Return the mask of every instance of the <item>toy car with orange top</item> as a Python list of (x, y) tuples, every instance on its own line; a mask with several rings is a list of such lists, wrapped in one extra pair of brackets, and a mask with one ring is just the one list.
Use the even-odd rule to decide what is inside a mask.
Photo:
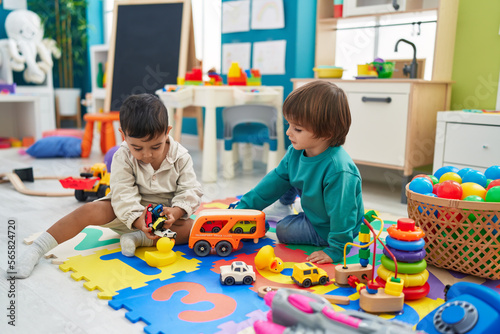
[[(265, 215), (262, 211), (246, 209), (220, 209), (215, 210), (205, 210), (201, 211), (192, 227), (188, 245), (200, 257), (206, 256), (214, 249), (219, 256), (228, 256), (234, 249), (238, 249), (241, 240), (246, 239), (252, 239), (256, 242), (265, 235)], [(205, 228), (211, 222), (216, 222), (223, 226), (218, 232), (214, 233), (207, 232)], [(239, 224), (247, 225), (251, 227), (246, 233), (242, 233), (239, 229), (236, 232), (234, 226), (240, 226)]]

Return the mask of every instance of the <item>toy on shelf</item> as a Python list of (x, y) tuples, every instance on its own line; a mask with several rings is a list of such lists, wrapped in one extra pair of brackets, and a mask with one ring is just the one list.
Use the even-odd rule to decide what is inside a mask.
[[(254, 329), (256, 334), (279, 333), (352, 333), (383, 334), (396, 333), (400, 334), (415, 333), (412, 329), (411, 325), (397, 321), (389, 321), (374, 315), (352, 310), (348, 310), (340, 312), (335, 311), (329, 301), (319, 295), (304, 291), (289, 289), (278, 289), (280, 290), (268, 292), (264, 297), (266, 303), (271, 309), (267, 316), (268, 321), (257, 320), (254, 324)], [(417, 333), (425, 334), (424, 332), (418, 331)]]
[(216, 73), (215, 69), (212, 69), (208, 71), (208, 75), (210, 79), (211, 80), (207, 83), (210, 85), (223, 85), (223, 80), (221, 75), (217, 73)]
[(227, 77), (228, 85), (239, 85), (243, 86), (247, 85), (247, 78), (246, 73), (242, 70), (237, 62), (232, 62), (228, 72)]
[[(348, 296), (330, 295), (325, 294), (321, 296), (330, 302), (330, 303), (335, 304), (344, 305), (348, 305), (350, 304), (350, 300)], [(262, 286), (258, 288), (258, 294), (262, 299), (268, 293), (274, 291), (276, 291), (283, 288), (271, 286)]]
[(262, 84), (262, 78), (259, 70), (257, 69), (250, 69), (245, 71), (247, 79), (247, 83), (245, 83), (249, 86), (261, 86)]
[(176, 253), (172, 250), (176, 240), (166, 237), (159, 239), (156, 245), (158, 251), (146, 251), (144, 257), (145, 255), (145, 260), (148, 265), (152, 267), (162, 267), (171, 264), (176, 261), (177, 257)]
[(249, 285), (255, 282), (256, 276), (252, 266), (248, 265), (244, 262), (240, 261), (235, 261), (230, 265), (220, 266), (220, 280), (221, 284), (226, 285), (242, 284)]
[(329, 277), (325, 270), (319, 268), (311, 262), (307, 262), (303, 263), (296, 263), (293, 268), (291, 279), (298, 285), (305, 288), (309, 288), (310, 286), (319, 284), (324, 285), (330, 281)]
[(75, 198), (79, 201), (85, 201), (90, 197), (101, 198), (107, 195), (110, 191), (110, 173), (107, 172), (107, 166), (103, 163), (95, 163), (88, 172), (79, 173), (82, 178), (76, 178), (70, 177), (59, 180), (63, 187), (69, 189), (75, 189)]
[(268, 270), (273, 272), (280, 273), (284, 269), (284, 265), (283, 261), (279, 258), (275, 256), (274, 249), (271, 245), (264, 245), (259, 251), (255, 257), (254, 261), (257, 269), (262, 270)]
[(448, 287), (445, 297), (446, 302), (427, 315), (417, 324), (416, 328), (430, 334), (451, 333), (466, 333), (470, 334), (483, 333), (497, 333), (500, 320), (500, 295), (496, 292), (487, 287), (473, 283), (465, 282), (460, 282)]
[[(352, 243), (347, 243), (344, 248), (344, 265), (339, 265), (335, 267), (336, 275), (336, 282), (344, 285), (346, 281), (351, 286), (356, 288), (359, 294), (360, 304), (360, 308), (369, 313), (378, 313), (397, 312), (401, 311), (404, 305), (405, 294), (403, 292), (403, 288), (408, 274), (404, 274), (405, 280), (398, 276), (398, 261), (391, 251), (379, 238), (382, 231), (383, 222), (372, 210), (365, 214), (359, 235), (360, 246)], [(384, 263), (389, 264), (389, 260), (392, 259), (392, 272), (381, 266), (377, 272), (385, 280), (374, 280), (375, 256), (373, 256), (373, 263), (370, 267), (368, 261), (370, 254), (369, 246), (373, 244), (375, 254), (376, 254), (376, 241), (381, 243), (384, 248), (384, 252), (389, 259)], [(423, 237), (423, 233), (416, 228), (413, 221), (404, 219), (400, 219), (398, 228), (389, 228), (396, 231), (398, 236), (404, 235), (404, 237), (414, 240), (418, 237)], [(359, 254), (360, 260), (360, 264), (346, 266), (346, 251), (348, 244), (360, 248)], [(370, 224), (376, 219), (381, 222), (381, 229), (377, 235)], [(373, 235), (375, 239), (371, 240), (369, 230)], [(412, 265), (406, 264), (405, 268)], [(425, 284), (426, 280), (419, 285)], [(381, 272), (381, 268), (386, 270)], [(428, 293), (427, 289), (424, 296)], [(419, 298), (423, 297), (420, 293)]]
[[(245, 209), (219, 209), (215, 210), (202, 210), (198, 216), (192, 227), (188, 245), (199, 256), (206, 256), (214, 249), (219, 256), (228, 256), (232, 251), (240, 246), (240, 241), (244, 239), (253, 239), (255, 243), (265, 235), (265, 215), (262, 211)], [(216, 233), (212, 232), (208, 233), (205, 229), (207, 222), (222, 222), (223, 227)], [(249, 233), (238, 233), (233, 230), (234, 226), (243, 222), (245, 222), (256, 229), (250, 228)]]
[(187, 72), (185, 75), (184, 81), (184, 85), (203, 85), (203, 77), (201, 68), (193, 68), (191, 72)]
[(147, 227), (151, 227), (153, 234), (163, 238), (164, 237), (175, 239), (177, 235), (177, 233), (168, 229), (164, 228), (164, 223), (167, 218), (161, 214), (163, 213), (163, 205), (161, 204), (154, 206), (150, 203), (147, 207), (147, 211), (145, 219), (146, 225)]

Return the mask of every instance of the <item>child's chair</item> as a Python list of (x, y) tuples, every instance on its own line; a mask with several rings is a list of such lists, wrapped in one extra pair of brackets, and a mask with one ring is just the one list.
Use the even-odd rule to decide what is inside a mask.
[(277, 112), (276, 108), (266, 105), (239, 105), (237, 106), (227, 107), (223, 109), (224, 134), (224, 150), (222, 159), (223, 173), (223, 177), (227, 179), (234, 178), (234, 164), (238, 159), (239, 154), (236, 143), (246, 143), (243, 158), (243, 170), (251, 170), (253, 167), (252, 144), (263, 145), (264, 149), (263, 154), (263, 159), (267, 164), (267, 170), (268, 172), (277, 166), (278, 162), (277, 155), (277, 132), (276, 128)]

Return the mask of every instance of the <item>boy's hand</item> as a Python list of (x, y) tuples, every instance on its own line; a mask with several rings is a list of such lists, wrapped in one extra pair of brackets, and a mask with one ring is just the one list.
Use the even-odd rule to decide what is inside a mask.
[(315, 251), (308, 256), (306, 260), (311, 262), (320, 264), (333, 263), (333, 260), (323, 251)]
[(134, 221), (133, 226), (134, 227), (144, 232), (147, 238), (154, 240), (160, 238), (152, 233), (152, 228), (147, 226), (146, 223), (145, 219), (147, 211), (147, 207), (145, 209), (139, 218), (138, 218)]
[(165, 207), (164, 205), (163, 210), (163, 215), (166, 219), (164, 222), (163, 228), (168, 229), (172, 226), (173, 223), (179, 219), (185, 214), (186, 214), (185, 210), (182, 209), (178, 207)]

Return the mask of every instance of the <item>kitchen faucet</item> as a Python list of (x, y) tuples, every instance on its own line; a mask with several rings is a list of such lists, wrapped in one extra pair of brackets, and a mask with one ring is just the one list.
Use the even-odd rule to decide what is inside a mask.
[(413, 58), (412, 62), (409, 66), (405, 63), (403, 70), (403, 74), (406, 76), (410, 75), (410, 78), (416, 78), (417, 76), (417, 67), (418, 67), (416, 59), (416, 49), (415, 44), (405, 39), (399, 39), (396, 44), (395, 46), (395, 50), (393, 51), (397, 52), (398, 50), (398, 45), (400, 42), (404, 42), (412, 46), (413, 48)]

